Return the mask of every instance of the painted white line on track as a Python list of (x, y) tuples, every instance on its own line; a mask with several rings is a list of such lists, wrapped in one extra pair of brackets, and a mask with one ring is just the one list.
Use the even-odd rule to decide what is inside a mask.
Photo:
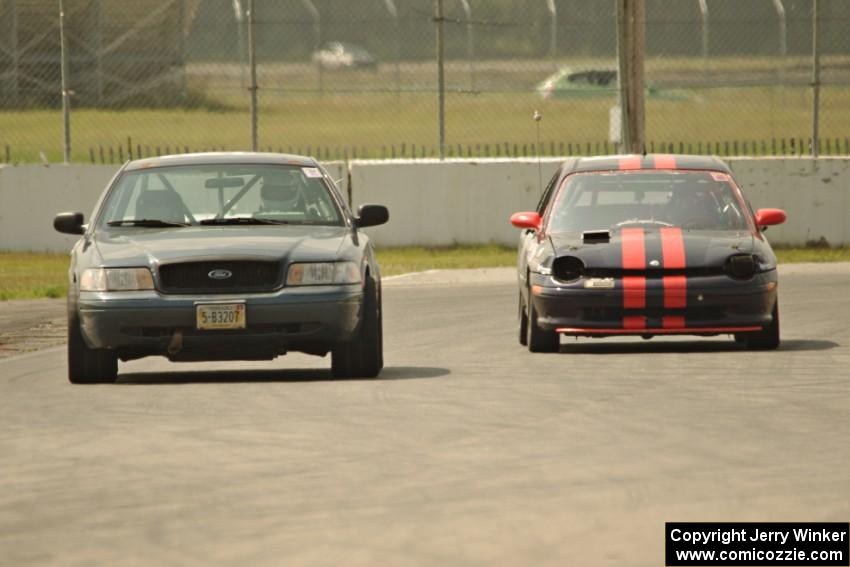
[(435, 269), (431, 269), (429, 270), (414, 272), (410, 272), (402, 274), (390, 276), (382, 277), (382, 281), (391, 281), (399, 279), (420, 275), (437, 273), (441, 270)]

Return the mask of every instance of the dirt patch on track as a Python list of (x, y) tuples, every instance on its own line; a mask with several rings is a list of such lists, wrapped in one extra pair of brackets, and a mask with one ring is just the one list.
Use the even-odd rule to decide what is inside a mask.
[(0, 358), (7, 357), (58, 345), (65, 342), (66, 334), (66, 312), (64, 299), (40, 299), (36, 300), (19, 300), (0, 302)]

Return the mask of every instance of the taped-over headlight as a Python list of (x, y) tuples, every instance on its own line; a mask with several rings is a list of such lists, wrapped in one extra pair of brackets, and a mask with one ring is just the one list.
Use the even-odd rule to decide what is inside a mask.
[(775, 263), (770, 262), (758, 255), (754, 255), (754, 258), (756, 266), (756, 272), (759, 273), (775, 270), (776, 268)]
[(96, 268), (85, 270), (81, 276), (80, 285), (80, 291), (123, 291), (150, 290), (154, 289), (153, 279), (149, 268)]
[(322, 263), (298, 263), (290, 265), (287, 273), (286, 286), (309, 285), (348, 284), (360, 283), (361, 279), (359, 267), (355, 262), (326, 262)]

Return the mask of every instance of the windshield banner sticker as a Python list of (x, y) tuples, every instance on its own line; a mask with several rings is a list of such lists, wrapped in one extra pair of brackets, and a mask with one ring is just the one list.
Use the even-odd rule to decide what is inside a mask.
[(309, 178), (321, 178), (322, 175), (319, 169), (314, 167), (309, 167), (305, 168), (302, 168), (304, 175)]

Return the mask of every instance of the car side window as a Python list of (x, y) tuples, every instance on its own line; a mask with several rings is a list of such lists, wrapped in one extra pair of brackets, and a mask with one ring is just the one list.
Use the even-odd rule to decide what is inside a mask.
[(537, 205), (536, 210), (539, 214), (543, 215), (549, 201), (560, 176), (560, 168), (552, 178), (549, 183), (546, 187)]

